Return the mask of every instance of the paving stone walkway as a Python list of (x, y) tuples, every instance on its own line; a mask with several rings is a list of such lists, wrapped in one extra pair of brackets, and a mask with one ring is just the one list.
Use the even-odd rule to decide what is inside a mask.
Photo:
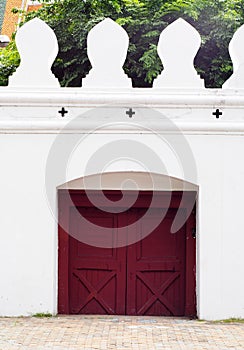
[(59, 316), (48, 318), (0, 318), (0, 350), (23, 350), (27, 349), (40, 350), (75, 350), (112, 349), (122, 350), (123, 349), (141, 350), (178, 349), (197, 349), (202, 350), (209, 349), (213, 350), (218, 349), (222, 350), (227, 349), (244, 350), (244, 323), (223, 323), (201, 322), (195, 320), (191, 320), (175, 318), (151, 317), (137, 317), (121, 316), (117, 317), (107, 316)]

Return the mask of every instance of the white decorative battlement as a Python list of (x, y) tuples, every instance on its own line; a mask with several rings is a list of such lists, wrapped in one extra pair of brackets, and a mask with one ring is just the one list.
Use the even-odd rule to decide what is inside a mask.
[[(0, 133), (53, 133), (60, 132), (65, 125), (72, 119), (77, 118), (77, 123), (72, 130), (66, 128), (64, 132), (78, 133), (96, 129), (102, 124), (113, 124), (106, 129), (121, 132), (135, 132), (135, 123), (140, 123), (159, 132), (164, 132), (166, 127), (160, 118), (153, 120), (142, 113), (142, 109), (155, 109), (172, 121), (182, 131), (190, 133), (208, 132), (221, 133), (244, 133), (244, 117), (242, 111), (244, 107), (244, 54), (241, 49), (244, 41), (244, 26), (238, 29), (230, 44), (230, 52), (234, 67), (234, 73), (224, 85), (224, 89), (207, 89), (195, 70), (193, 62), (201, 43), (200, 35), (192, 26), (182, 19), (178, 19), (167, 27), (161, 34), (158, 45), (158, 52), (164, 66), (162, 74), (155, 80), (153, 88), (132, 88), (131, 81), (124, 72), (122, 68), (126, 58), (129, 41), (127, 33), (117, 24), (109, 18), (102, 21), (93, 28), (88, 35), (88, 55), (93, 68), (83, 80), (82, 87), (74, 88), (60, 88), (58, 81), (51, 72), (51, 66), (58, 52), (58, 46), (56, 37), (52, 29), (42, 21), (36, 18), (23, 25), (19, 30), (16, 36), (16, 42), (21, 58), (21, 63), (16, 72), (9, 79), (9, 87), (0, 87)], [(108, 105), (115, 112), (108, 115), (98, 115), (97, 119), (83, 118), (84, 112), (91, 108), (101, 108)], [(136, 132), (141, 133), (140, 127)]]
[(129, 44), (129, 37), (125, 30), (115, 22), (109, 18), (107, 18), (92, 28), (87, 37), (87, 53), (92, 66), (92, 68), (88, 75), (83, 79), (82, 84), (83, 87), (94, 88), (109, 87), (124, 88), (128, 88), (132, 86), (131, 80), (127, 77), (122, 68), (126, 58)]
[[(132, 88), (131, 79), (127, 77), (122, 68), (126, 58), (129, 42), (128, 35), (124, 29), (108, 17), (92, 28), (87, 37), (87, 51), (92, 67), (91, 71), (82, 81), (82, 88), (97, 89)], [(204, 89), (204, 82), (197, 73), (194, 67), (194, 59), (201, 45), (201, 37), (194, 27), (180, 17), (163, 30), (160, 36), (158, 44), (158, 53), (162, 61), (164, 68), (163, 72), (154, 80), (153, 88), (176, 89)], [(21, 58), (21, 62), (15, 73), (9, 79), (9, 87), (44, 88), (52, 88), (60, 86), (58, 81), (51, 72), (51, 67), (58, 52), (58, 46), (57, 39), (52, 29), (40, 19), (36, 18), (21, 26), (16, 35), (16, 42)], [(223, 88), (244, 89), (244, 53), (242, 46), (244, 39), (244, 25), (237, 30), (232, 39), (229, 46), (230, 55), (233, 62), (234, 74), (224, 83)]]
[(180, 18), (164, 29), (160, 36), (158, 44), (158, 53), (164, 67), (163, 71), (154, 82), (153, 86), (159, 88), (204, 88), (204, 82), (198, 75), (194, 67), (193, 62), (201, 44), (201, 39), (200, 35), (193, 26), (181, 18)]
[(56, 36), (51, 28), (43, 21), (37, 18), (35, 18), (25, 24), (17, 31), (16, 38), (16, 44), (21, 58), (21, 62), (15, 73), (9, 78), (9, 87), (25, 87), (48, 88), (58, 87), (60, 86), (57, 78), (51, 73), (51, 67), (58, 53), (58, 44)]
[(233, 73), (231, 77), (224, 83), (222, 87), (225, 88), (230, 88), (243, 89), (244, 87), (244, 50), (243, 46), (244, 42), (244, 25), (242, 25), (235, 33), (229, 45), (229, 51), (233, 64)]

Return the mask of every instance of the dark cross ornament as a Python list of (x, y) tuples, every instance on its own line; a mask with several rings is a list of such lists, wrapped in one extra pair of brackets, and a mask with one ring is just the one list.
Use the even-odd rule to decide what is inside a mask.
[(216, 111), (212, 113), (215, 117), (216, 116), (217, 119), (219, 119), (219, 118), (223, 113), (218, 109), (216, 109)]
[(130, 117), (128, 118), (132, 118), (132, 117), (135, 113), (132, 109), (131, 107), (127, 112), (126, 110), (126, 114)]
[(59, 111), (57, 112), (60, 113), (63, 118), (67, 112), (68, 113), (68, 111), (66, 111), (64, 107), (61, 107), (63, 108)]

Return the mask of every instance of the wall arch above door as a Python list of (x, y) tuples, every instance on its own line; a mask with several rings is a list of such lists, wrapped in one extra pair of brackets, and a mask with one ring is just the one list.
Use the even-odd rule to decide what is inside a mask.
[(133, 182), (137, 184), (138, 190), (147, 191), (145, 190), (152, 191), (152, 190), (159, 191), (198, 191), (198, 186), (190, 182), (175, 177), (157, 173), (153, 173), (132, 171), (121, 171), (117, 172), (105, 172), (101, 174), (93, 174), (75, 179), (58, 186), (58, 189), (69, 189), (110, 190), (121, 190), (121, 185), (124, 185), (124, 189), (129, 190), (135, 190), (135, 186), (133, 186)]

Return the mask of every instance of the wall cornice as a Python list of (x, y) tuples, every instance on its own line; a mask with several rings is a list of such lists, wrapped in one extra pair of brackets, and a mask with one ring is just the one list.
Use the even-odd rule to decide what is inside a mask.
[[(92, 131), (98, 133), (148, 133), (151, 129), (156, 132), (175, 132), (170, 126), (165, 124), (160, 116), (140, 114), (141, 109), (150, 112), (150, 108), (155, 110), (171, 121), (182, 131), (186, 133), (225, 133), (244, 134), (244, 90), (201, 89), (197, 90), (155, 89), (106, 89), (102, 91), (94, 89), (90, 90), (81, 88), (63, 88), (40, 90), (17, 89), (2, 87), (0, 91), (0, 133), (79, 133)], [(105, 116), (99, 112), (93, 113), (91, 118), (87, 113), (90, 109), (103, 108), (117, 109), (113, 115)], [(130, 119), (125, 113), (128, 108), (134, 108), (138, 113)], [(62, 118), (58, 111), (63, 107), (69, 112)], [(223, 113), (218, 120), (213, 114), (217, 108)], [(69, 122), (74, 119), (78, 120), (75, 124)]]

